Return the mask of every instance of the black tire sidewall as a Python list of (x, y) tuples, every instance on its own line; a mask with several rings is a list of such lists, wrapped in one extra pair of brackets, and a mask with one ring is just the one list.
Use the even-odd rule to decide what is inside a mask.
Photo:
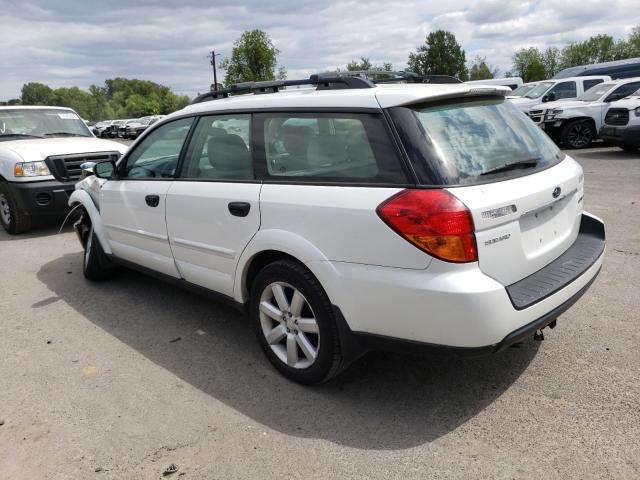
[[(285, 261), (279, 261), (266, 266), (258, 274), (253, 282), (249, 307), (249, 313), (258, 340), (265, 354), (273, 365), (286, 377), (297, 382), (305, 384), (312, 384), (321, 382), (327, 378), (333, 369), (338, 347), (337, 331), (330, 302), (326, 294), (318, 282), (306, 268), (293, 262)], [(265, 337), (261, 325), (259, 311), (260, 298), (265, 288), (270, 284), (278, 281), (288, 283), (300, 291), (310, 305), (314, 313), (320, 333), (320, 345), (318, 356), (312, 365), (305, 369), (299, 369), (293, 368), (282, 362), (272, 350)]]
[(0, 216), (0, 223), (7, 232), (14, 235), (27, 231), (30, 227), (30, 222), (29, 217), (20, 211), (19, 210), (15, 200), (9, 189), (4, 182), (0, 182), (0, 194), (4, 194), (10, 209), (10, 223), (6, 224)]
[(85, 278), (92, 281), (101, 281), (108, 280), (113, 275), (113, 267), (107, 266), (108, 260), (94, 231), (92, 226), (88, 233), (82, 260), (82, 267)]

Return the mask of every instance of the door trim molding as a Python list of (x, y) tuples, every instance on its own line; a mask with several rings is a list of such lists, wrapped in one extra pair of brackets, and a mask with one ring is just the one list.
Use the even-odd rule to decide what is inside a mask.
[(138, 236), (145, 238), (150, 238), (155, 240), (164, 242), (168, 241), (168, 236), (153, 233), (138, 229), (135, 229), (113, 224), (105, 224), (106, 229), (111, 229)]
[(199, 242), (192, 241), (178, 238), (172, 238), (169, 243), (183, 247), (215, 254), (222, 257), (232, 259), (235, 257), (235, 251), (233, 250), (215, 246)]

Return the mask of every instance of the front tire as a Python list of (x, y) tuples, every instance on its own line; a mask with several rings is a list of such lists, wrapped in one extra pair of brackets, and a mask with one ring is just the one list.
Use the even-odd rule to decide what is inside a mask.
[(252, 285), (250, 303), (250, 314), (259, 343), (268, 359), (285, 377), (302, 384), (314, 384), (327, 381), (339, 373), (346, 366), (341, 353), (338, 329), (330, 300), (321, 285), (308, 269), (294, 261), (282, 260), (267, 265), (259, 272)]
[(596, 132), (592, 123), (587, 120), (577, 120), (568, 123), (562, 130), (561, 137), (561, 142), (570, 148), (575, 149), (581, 149), (589, 147), (596, 138)]
[(9, 233), (14, 235), (26, 232), (31, 229), (31, 216), (20, 210), (10, 190), (5, 182), (0, 182), (0, 222), (5, 230)]
[(85, 247), (83, 259), (83, 274), (88, 280), (95, 281), (104, 281), (110, 279), (113, 275), (114, 267), (107, 257), (97, 237), (94, 232), (93, 227), (90, 227), (85, 243)]

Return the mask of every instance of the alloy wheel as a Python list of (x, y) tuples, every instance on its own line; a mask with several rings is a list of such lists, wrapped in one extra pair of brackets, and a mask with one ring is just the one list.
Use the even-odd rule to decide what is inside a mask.
[(270, 348), (281, 361), (290, 367), (298, 369), (304, 369), (310, 367), (317, 360), (320, 344), (320, 332), (315, 315), (309, 303), (301, 292), (290, 284), (283, 282), (274, 282), (266, 286), (260, 297), (259, 310), (260, 322), (263, 334)]
[(567, 139), (571, 146), (575, 148), (580, 148), (585, 146), (592, 142), (593, 138), (593, 129), (588, 123), (584, 122), (585, 123), (579, 123), (573, 126), (568, 133)]

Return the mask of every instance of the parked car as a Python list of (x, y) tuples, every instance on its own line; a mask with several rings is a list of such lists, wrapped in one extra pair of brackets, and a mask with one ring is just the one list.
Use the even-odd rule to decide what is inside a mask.
[(511, 99), (514, 98), (521, 97), (523, 96), (532, 90), (539, 83), (537, 82), (529, 82), (523, 84), (511, 92), (508, 93), (507, 98)]
[[(313, 76), (304, 81), (313, 87), (281, 92), (277, 89), (304, 82), (293, 80), (243, 84), (197, 97), (193, 104), (156, 123), (120, 160), (95, 164), (94, 174), (78, 184), (69, 205), (81, 204), (84, 212), (76, 227), (84, 249), (83, 272), (90, 281), (108, 279), (115, 264), (145, 270), (183, 287), (210, 292), (249, 313), (260, 344), (268, 359), (285, 376), (302, 383), (318, 383), (332, 377), (368, 348), (411, 350), (437, 347), (474, 355), (499, 351), (549, 325), (585, 292), (600, 270), (605, 243), (603, 222), (583, 210), (584, 178), (581, 166), (558, 149), (549, 138), (505, 97), (509, 89), (461, 84), (375, 84), (363, 78)], [(275, 93), (231, 95), (255, 91)]]
[(572, 67), (570, 67), (561, 71), (552, 78), (559, 79), (578, 76), (593, 75), (605, 75), (609, 76), (613, 79), (621, 79), (635, 77), (640, 77), (640, 57), (627, 59)]
[(591, 76), (587, 77), (576, 77), (559, 80), (552, 79), (539, 82), (536, 86), (523, 96), (510, 99), (520, 110), (527, 114), (533, 106), (543, 103), (559, 100), (574, 99), (592, 87), (600, 83), (612, 80), (607, 76)]
[(621, 99), (640, 89), (640, 77), (602, 83), (593, 87), (574, 100), (563, 100), (537, 105), (531, 108), (529, 115), (535, 123), (539, 124), (555, 141), (571, 148), (588, 148), (597, 137), (603, 125), (604, 119), (611, 102)]
[(138, 122), (138, 119), (128, 119), (124, 121), (118, 126), (118, 127), (116, 135), (118, 138), (126, 138), (126, 134), (127, 128), (128, 126)]
[(151, 125), (165, 116), (161, 115), (156, 115), (154, 116), (146, 116), (134, 121), (127, 124), (123, 136), (124, 138), (133, 139), (137, 138), (140, 135)]
[(640, 146), (640, 89), (627, 98), (611, 103), (606, 115), (603, 127), (600, 132), (601, 138), (627, 151), (637, 151)]
[(123, 123), (127, 121), (126, 119), (120, 119), (118, 120), (112, 120), (110, 124), (105, 128), (103, 133), (104, 137), (111, 138), (116, 138), (118, 133), (118, 129)]
[(14, 234), (29, 231), (34, 217), (57, 215), (68, 211), (67, 202), (81, 173), (80, 165), (87, 161), (116, 160), (127, 148), (119, 143), (96, 139), (76, 113), (69, 108), (23, 106), (0, 107), (0, 223), (7, 232)]
[(463, 82), (465, 83), (475, 85), (485, 85), (504, 86), (510, 88), (511, 90), (515, 90), (523, 85), (523, 81), (521, 77), (507, 77), (503, 78), (497, 78), (482, 80), (476, 80)]
[(92, 133), (97, 137), (103, 138), (105, 129), (110, 125), (112, 121), (109, 120), (105, 121), (97, 122), (92, 129)]

